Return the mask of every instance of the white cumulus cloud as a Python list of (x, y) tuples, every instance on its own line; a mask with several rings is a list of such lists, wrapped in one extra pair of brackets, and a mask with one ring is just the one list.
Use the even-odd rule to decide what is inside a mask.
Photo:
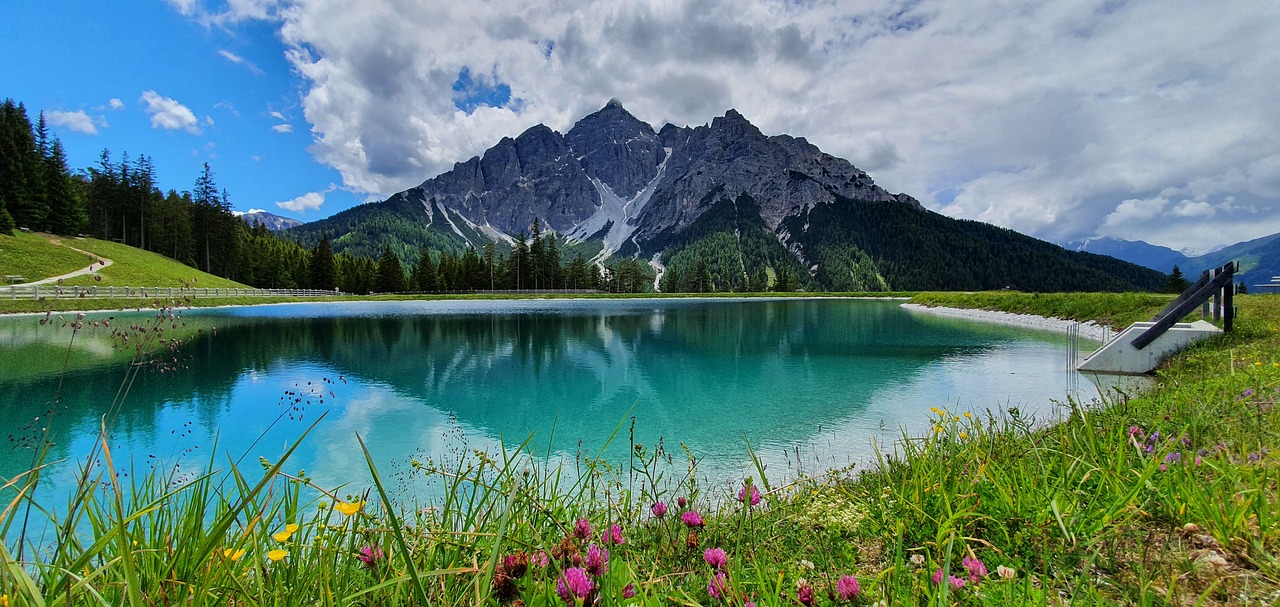
[(192, 110), (174, 99), (162, 96), (151, 90), (143, 92), (140, 98), (147, 112), (151, 117), (151, 124), (153, 128), (159, 128), (167, 130), (185, 130), (194, 134), (200, 134), (199, 122)]
[(290, 133), (294, 130), (291, 124), (277, 124), (272, 127), (272, 130), (277, 133)]
[(309, 192), (288, 201), (278, 202), (275, 204), (283, 209), (297, 213), (305, 213), (306, 211), (319, 209), (325, 203), (325, 192)]
[(64, 127), (72, 131), (92, 135), (98, 135), (98, 122), (107, 127), (105, 120), (100, 118), (96, 120), (83, 110), (78, 110), (73, 112), (51, 111), (45, 113), (47, 122), (52, 125)]
[(108, 100), (108, 105), (111, 110), (120, 110), (124, 109), (125, 105), (121, 99), (117, 98), (112, 98)]
[[(1206, 3), (1189, 0), (1065, 0), (1018, 4), (924, 0), (831, 0), (743, 3), (726, 0), (627, 1), (493, 0), (471, 3), (425, 3), (408, 0), (234, 0), (185, 13), (209, 23), (264, 19), (279, 29), (290, 63), (303, 80), (302, 110), (316, 141), (310, 150), (319, 162), (340, 171), (346, 189), (381, 197), (412, 186), (541, 121), (562, 132), (613, 96), (650, 124), (700, 125), (733, 106), (765, 132), (797, 135), (868, 170), (887, 189), (906, 192), (949, 215), (988, 221), (1054, 241), (1096, 235), (1137, 237), (1178, 248), (1200, 247), (1280, 232), (1280, 125), (1273, 102), (1280, 94), (1280, 3), (1239, 0)], [(510, 98), (498, 108), (476, 103), (459, 110), (454, 84), (465, 68), (480, 90), (508, 87)], [(1157, 199), (1168, 189), (1177, 192), (1151, 224), (1130, 223), (1128, 201)]]

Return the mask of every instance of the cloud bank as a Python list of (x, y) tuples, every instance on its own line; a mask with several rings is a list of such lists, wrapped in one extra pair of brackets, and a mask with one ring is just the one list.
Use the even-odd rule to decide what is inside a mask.
[(1180, 0), (1068, 0), (1008, 3), (931, 0), (828, 0), (740, 2), (697, 0), (564, 2), (560, 0), (495, 0), (471, 3), (424, 3), (411, 0), (368, 0), (355, 9), (342, 0), (236, 0), (206, 10), (193, 1), (170, 1), (187, 15), (222, 24), (261, 18), (277, 26), (290, 63), (303, 80), (302, 107), (313, 134), (312, 155), (341, 173), (345, 187), (377, 198), (410, 187), (541, 121), (562, 132), (613, 96), (650, 124), (703, 124), (733, 106), (766, 132), (798, 135), (868, 171), (890, 191), (906, 191), (942, 213), (1000, 224), (1050, 241), (1104, 234), (1179, 247), (1204, 247), (1280, 231), (1280, 44), (1280, 3), (1237, 0), (1209, 3)]

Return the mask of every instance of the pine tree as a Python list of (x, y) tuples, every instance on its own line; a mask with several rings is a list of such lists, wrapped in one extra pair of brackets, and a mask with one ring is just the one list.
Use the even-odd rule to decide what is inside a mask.
[(390, 245), (385, 245), (383, 252), (377, 263), (374, 290), (381, 293), (393, 293), (405, 291), (405, 276), (401, 265)]
[(413, 287), (420, 291), (432, 292), (437, 290), (437, 270), (430, 254), (430, 250), (425, 247), (421, 249), (419, 263), (415, 266), (414, 275), (414, 283)]
[(77, 235), (88, 225), (88, 217), (79, 180), (71, 176), (67, 164), (65, 152), (59, 139), (54, 136), (44, 163), (47, 200), (50, 207), (49, 228), (52, 232), (63, 235)]
[(338, 279), (334, 256), (328, 237), (324, 235), (321, 240), (311, 252), (309, 260), (309, 285), (311, 289), (332, 290), (338, 286)]
[(15, 228), (15, 225), (12, 217), (7, 210), (6, 205), (4, 200), (0, 199), (0, 234), (8, 235), (12, 235)]
[(1180, 294), (1188, 288), (1189, 284), (1184, 277), (1182, 272), (1176, 264), (1171, 271), (1166, 289), (1166, 293)]

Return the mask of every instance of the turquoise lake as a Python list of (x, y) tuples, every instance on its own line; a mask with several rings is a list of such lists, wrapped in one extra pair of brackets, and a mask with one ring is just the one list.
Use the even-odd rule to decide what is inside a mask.
[[(182, 311), (180, 322), (202, 330), (195, 338), (138, 373), (111, 419), (110, 441), (118, 468), (136, 473), (158, 462), (195, 474), (212, 459), (218, 467), (234, 460), (253, 470), (261, 456), (273, 461), (324, 411), (328, 414), (284, 468), (291, 472), (303, 469), (322, 486), (361, 489), (370, 478), (355, 435), (363, 437), (383, 474), (402, 481), (410, 457), (446, 459), (462, 451), (528, 443), (541, 456), (573, 458), (581, 449), (594, 457), (617, 430), (604, 456), (626, 459), (633, 415), (636, 441), (652, 446), (661, 438), (680, 466), (683, 442), (699, 460), (698, 477), (726, 491), (754, 472), (747, 441), (766, 464), (770, 481), (871, 460), (873, 439), (889, 450), (904, 430), (917, 435), (930, 431), (930, 408), (1001, 413), (1013, 406), (1044, 421), (1056, 418), (1067, 398), (1096, 399), (1099, 387), (1068, 368), (1066, 335), (905, 312), (897, 301), (832, 299), (732, 300), (721, 299), (367, 302), (277, 305)], [(110, 315), (113, 329), (153, 326), (156, 313), (91, 313), (73, 341), (66, 314), (41, 327), (36, 316), (0, 318), (0, 411), (4, 411), (6, 441), (0, 450), (0, 475), (9, 480), (30, 466), (29, 439), (49, 427), (55, 463), (44, 476), (40, 498), (63, 502), (76, 465), (90, 450), (128, 369), (108, 328), (91, 325)]]

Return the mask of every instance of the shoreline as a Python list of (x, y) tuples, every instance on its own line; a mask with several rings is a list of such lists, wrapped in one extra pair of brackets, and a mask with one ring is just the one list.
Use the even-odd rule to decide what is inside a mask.
[[(205, 306), (199, 305), (189, 305), (191, 310), (299, 304), (372, 302), (489, 301), (539, 301), (572, 300), (588, 301), (593, 300), (661, 300), (760, 301), (839, 299), (844, 300), (886, 300), (909, 301), (910, 297), (903, 296), (831, 295), (816, 294), (804, 295), (766, 295), (708, 296), (704, 294), (651, 294), (647, 297), (639, 293), (628, 297), (592, 296), (581, 297), (563, 296), (542, 297), (532, 296), (495, 297), (403, 298), (378, 299), (358, 298), (327, 299), (319, 301), (298, 300), (251, 303), (217, 304)], [(80, 314), (122, 312), (126, 313), (154, 311), (152, 308), (114, 308), (104, 307), (95, 309), (8, 312), (0, 310), (0, 318), (27, 316), (44, 316), (48, 314)]]
[(981, 309), (966, 309), (905, 303), (900, 306), (907, 311), (962, 319), (1062, 333), (1072, 326), (1078, 324), (1080, 329), (1080, 336), (1103, 344), (1119, 332), (1106, 326), (1100, 325), (1093, 321), (1080, 322), (1073, 320), (1027, 314), (1021, 314)]

